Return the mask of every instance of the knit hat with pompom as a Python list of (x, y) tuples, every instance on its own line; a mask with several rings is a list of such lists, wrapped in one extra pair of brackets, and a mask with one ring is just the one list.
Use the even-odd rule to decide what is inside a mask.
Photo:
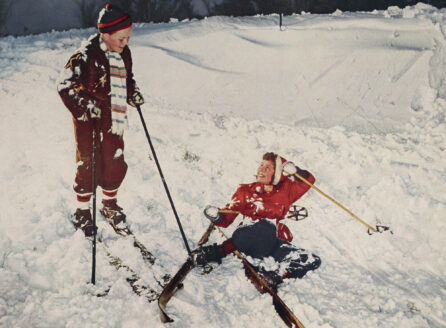
[(123, 29), (130, 27), (132, 25), (132, 21), (129, 15), (123, 11), (118, 7), (107, 3), (105, 7), (99, 13), (97, 25), (100, 33), (109, 33), (111, 34)]

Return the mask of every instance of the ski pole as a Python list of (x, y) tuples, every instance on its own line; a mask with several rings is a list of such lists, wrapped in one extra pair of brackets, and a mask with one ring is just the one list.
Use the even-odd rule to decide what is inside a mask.
[(93, 190), (92, 199), (92, 210), (93, 232), (92, 255), (92, 267), (91, 282), (94, 286), (95, 282), (96, 262), (96, 237), (97, 233), (96, 222), (96, 121), (97, 120), (93, 119), (92, 145), (92, 192)]
[(191, 251), (189, 246), (183, 229), (172, 199), (166, 182), (160, 166), (159, 162), (157, 158), (156, 153), (150, 138), (148, 130), (139, 105), (136, 106), (136, 107), (140, 117), (142, 124), (154, 158), (156, 164), (162, 181), (175, 217), (180, 231), (187, 251), (189, 256), (190, 254), (191, 256)]
[(218, 211), (219, 213), (230, 214), (241, 214), (241, 212), (239, 211), (231, 210), (223, 209), (219, 209)]
[(374, 232), (379, 232), (379, 231), (368, 224), (361, 219), (356, 215), (346, 208), (341, 204), (331, 197), (314, 185), (306, 179), (297, 173), (294, 173), (295, 177), (296, 177), (301, 180), (312, 188), (319, 192), (320, 193), (328, 199), (334, 203), (349, 214), (354, 218)]
[[(290, 215), (287, 216), (288, 219), (295, 221), (300, 221), (308, 217), (308, 212), (306, 208), (301, 206), (298, 210), (296, 205), (293, 205), (293, 212), (289, 212)], [(218, 213), (229, 214), (241, 214), (241, 212), (240, 211), (225, 209), (220, 209), (219, 208)]]

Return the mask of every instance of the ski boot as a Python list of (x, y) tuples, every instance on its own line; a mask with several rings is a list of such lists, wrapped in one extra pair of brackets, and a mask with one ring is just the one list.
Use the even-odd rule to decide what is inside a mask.
[(90, 210), (88, 209), (80, 209), (78, 208), (72, 216), (72, 222), (77, 231), (79, 229), (83, 231), (86, 237), (92, 237), (94, 232), (93, 224)]
[(279, 285), (283, 283), (283, 279), (279, 274), (274, 271), (267, 271), (262, 268), (258, 272), (259, 274), (265, 281), (274, 292), (277, 292), (277, 289)]
[(296, 278), (300, 279), (304, 277), (308, 271), (315, 270), (321, 265), (321, 260), (319, 256), (312, 254), (310, 256), (307, 254), (300, 254), (300, 258), (296, 260), (292, 260), (288, 266), (285, 273), (284, 278)]
[(107, 199), (102, 201), (103, 206), (100, 212), (104, 217), (108, 223), (112, 226), (116, 233), (120, 235), (125, 236), (132, 235), (126, 223), (126, 216), (123, 212), (123, 209), (117, 205), (117, 201), (114, 197), (113, 199)]
[(196, 264), (200, 266), (204, 266), (208, 264), (210, 262), (215, 262), (219, 264), (223, 263), (222, 262), (222, 258), (226, 256), (222, 245), (218, 245), (215, 243), (212, 245), (200, 247), (192, 252), (193, 259)]

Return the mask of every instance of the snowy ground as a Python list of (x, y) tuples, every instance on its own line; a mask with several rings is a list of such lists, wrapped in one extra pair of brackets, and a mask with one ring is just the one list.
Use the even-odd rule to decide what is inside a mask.
[[(388, 223), (394, 232), (368, 236), (365, 227), (313, 190), (298, 202), (310, 210), (309, 220), (288, 223), (295, 237), (294, 243), (319, 255), (323, 262), (321, 268), (300, 280), (285, 281), (278, 293), (306, 327), (446, 327), (446, 238), (446, 135), (445, 120), (446, 98), (446, 13), (421, 4), (415, 7), (360, 14), (302, 15), (286, 17), (284, 30), (277, 28), (278, 16), (242, 18), (216, 17), (202, 21), (137, 25), (131, 42), (136, 78), (145, 96), (144, 115), (169, 187), (192, 249), (208, 225), (201, 212), (207, 204), (224, 206), (240, 182), (251, 182), (262, 153), (272, 150), (310, 170), (316, 177), (318, 186), (370, 224)], [(113, 285), (108, 297), (96, 298), (87, 284), (90, 278), (91, 246), (67, 219), (75, 207), (72, 186), (74, 171), (74, 144), (71, 118), (58, 97), (55, 86), (59, 72), (81, 41), (93, 33), (93, 29), (51, 33), (28, 37), (0, 39), (0, 63), (2, 118), (0, 122), (0, 179), (3, 191), (0, 203), (0, 327), (164, 327), (159, 320), (156, 305), (132, 294), (123, 274), (108, 266), (102, 249), (98, 249), (97, 288)], [(260, 296), (244, 275), (240, 261), (230, 256), (207, 276), (201, 276), (197, 269), (188, 276), (184, 288), (169, 302), (168, 311), (176, 321), (168, 327), (282, 327), (267, 295)], [(125, 208), (133, 231), (173, 274), (187, 257), (184, 246), (136, 112), (130, 112), (125, 154), (130, 169), (120, 191), (120, 204)], [(151, 276), (137, 252), (127, 242), (110, 240), (111, 247), (149, 282)], [(214, 231), (211, 242), (223, 241)]]

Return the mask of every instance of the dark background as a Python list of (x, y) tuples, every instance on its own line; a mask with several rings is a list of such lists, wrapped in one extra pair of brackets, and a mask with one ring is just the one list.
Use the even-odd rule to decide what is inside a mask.
[[(413, 0), (277, 0), (108, 0), (4, 0), (0, 0), (0, 36), (17, 36), (64, 30), (75, 28), (87, 28), (96, 26), (98, 14), (107, 2), (117, 5), (130, 14), (135, 22), (169, 22), (172, 18), (181, 20), (214, 16), (246, 16), (276, 14), (282, 13), (286, 15), (306, 13), (319, 14), (331, 14), (338, 9), (344, 12), (355, 12), (360, 11), (369, 12), (375, 10), (385, 10), (392, 6), (403, 8), (416, 5), (419, 1)], [(430, 5), (439, 9), (446, 7), (446, 0), (425, 0), (422, 6)]]
[[(415, 5), (421, 1), (409, 0), (396, 0), (392, 1), (386, 0), (226, 0), (221, 5), (213, 6), (208, 5), (208, 16), (222, 15), (227, 16), (248, 16), (260, 14), (282, 13), (287, 14), (300, 13), (304, 11), (308, 13), (332, 13), (337, 9), (344, 11), (365, 11), (382, 10), (386, 9), (390, 6), (397, 6), (401, 8)], [(129, 11), (135, 21), (148, 22), (165, 22), (172, 18), (182, 19), (193, 18), (203, 18), (203, 16), (195, 13), (190, 5), (191, 0), (178, 0), (174, 1), (158, 0), (134, 0), (130, 1), (122, 0), (109, 1)], [(446, 0), (427, 0), (422, 2), (440, 8), (446, 7)]]

